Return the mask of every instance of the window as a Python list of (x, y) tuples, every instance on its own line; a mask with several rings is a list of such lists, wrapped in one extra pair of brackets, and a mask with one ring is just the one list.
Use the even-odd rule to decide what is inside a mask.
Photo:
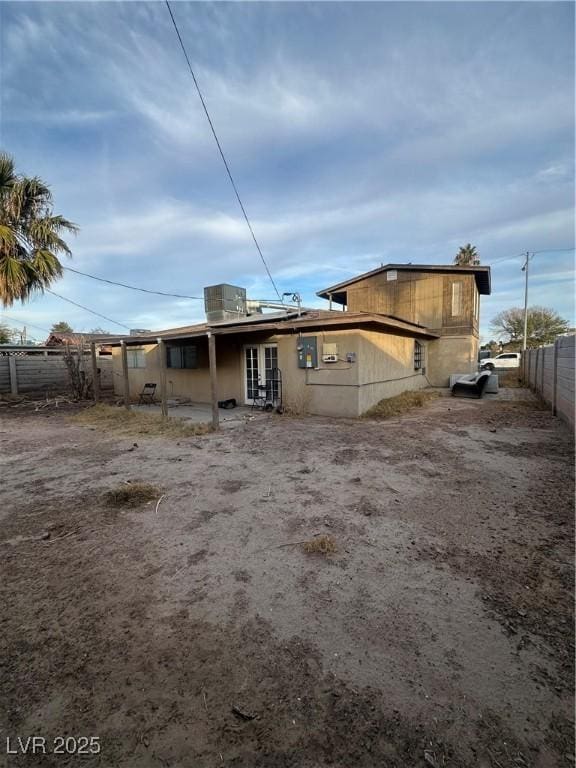
[(167, 368), (186, 369), (194, 369), (198, 368), (198, 364), (197, 345), (180, 345), (176, 346), (167, 346)]
[(462, 282), (453, 282), (452, 285), (452, 297), (451, 316), (460, 316), (462, 313)]
[(388, 270), (386, 274), (387, 276), (387, 281), (392, 281), (397, 280), (397, 270)]
[(145, 350), (141, 348), (127, 348), (127, 362), (128, 368), (146, 368)]
[(419, 370), (423, 368), (423, 358), (424, 352), (423, 345), (419, 342), (415, 340), (414, 347), (414, 369)]

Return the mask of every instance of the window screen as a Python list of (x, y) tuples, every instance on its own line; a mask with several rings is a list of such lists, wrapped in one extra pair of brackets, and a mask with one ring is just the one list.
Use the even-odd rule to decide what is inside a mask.
[(190, 369), (198, 368), (197, 346), (195, 345), (180, 345), (176, 346), (167, 346), (167, 368)]
[(128, 368), (145, 368), (146, 366), (145, 353), (144, 349), (136, 348), (138, 349), (131, 349), (127, 348), (127, 360)]

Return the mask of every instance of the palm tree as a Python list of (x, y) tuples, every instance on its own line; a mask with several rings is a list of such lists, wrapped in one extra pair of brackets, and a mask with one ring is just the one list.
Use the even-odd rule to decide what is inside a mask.
[(454, 264), (460, 266), (477, 266), (481, 263), (475, 247), (469, 243), (460, 248), (458, 253), (454, 259)]
[(11, 306), (16, 300), (25, 301), (36, 291), (41, 292), (62, 275), (63, 269), (57, 254), (71, 255), (71, 251), (60, 235), (65, 232), (77, 233), (78, 227), (60, 215), (53, 215), (53, 199), (49, 188), (36, 176), (31, 178), (16, 174), (13, 159), (6, 153), (0, 151), (0, 300), (4, 306)]

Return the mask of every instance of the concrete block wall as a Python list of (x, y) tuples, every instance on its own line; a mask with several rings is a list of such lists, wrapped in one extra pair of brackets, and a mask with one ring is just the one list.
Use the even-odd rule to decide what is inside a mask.
[[(69, 391), (69, 377), (63, 354), (52, 354), (48, 355), (38, 354), (13, 354), (0, 357), (0, 393), (24, 394), (32, 392), (56, 392), (60, 393)], [(112, 389), (112, 358), (100, 357), (97, 362), (101, 372), (101, 390)], [(89, 354), (85, 354), (85, 361), (87, 376), (91, 377), (91, 363)]]
[(539, 395), (551, 408), (553, 413), (563, 419), (574, 429), (575, 423), (575, 359), (576, 335), (571, 335), (558, 338), (554, 344), (528, 350), (523, 354), (522, 367), (523, 376), (527, 385)]

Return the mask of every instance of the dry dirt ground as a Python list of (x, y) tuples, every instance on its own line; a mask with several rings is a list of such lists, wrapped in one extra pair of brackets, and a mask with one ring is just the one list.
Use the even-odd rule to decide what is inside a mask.
[[(549, 413), (516, 402), (439, 399), (422, 410), (385, 422), (273, 416), (223, 433), (187, 439), (126, 439), (72, 424), (63, 412), (4, 412), (0, 426), (2, 497), (0, 509), (1, 604), (0, 659), (0, 761), (15, 766), (76, 766), (229, 768), (390, 768), (428, 766), (500, 768), (573, 766), (573, 530), (572, 437)], [(5, 737), (45, 736), (49, 753), (57, 736), (99, 736), (100, 755), (5, 754)], [(163, 501), (124, 511), (106, 507), (104, 493), (124, 480), (144, 480), (162, 486)], [(336, 555), (306, 554), (299, 543), (321, 533), (331, 534), (338, 546)]]

